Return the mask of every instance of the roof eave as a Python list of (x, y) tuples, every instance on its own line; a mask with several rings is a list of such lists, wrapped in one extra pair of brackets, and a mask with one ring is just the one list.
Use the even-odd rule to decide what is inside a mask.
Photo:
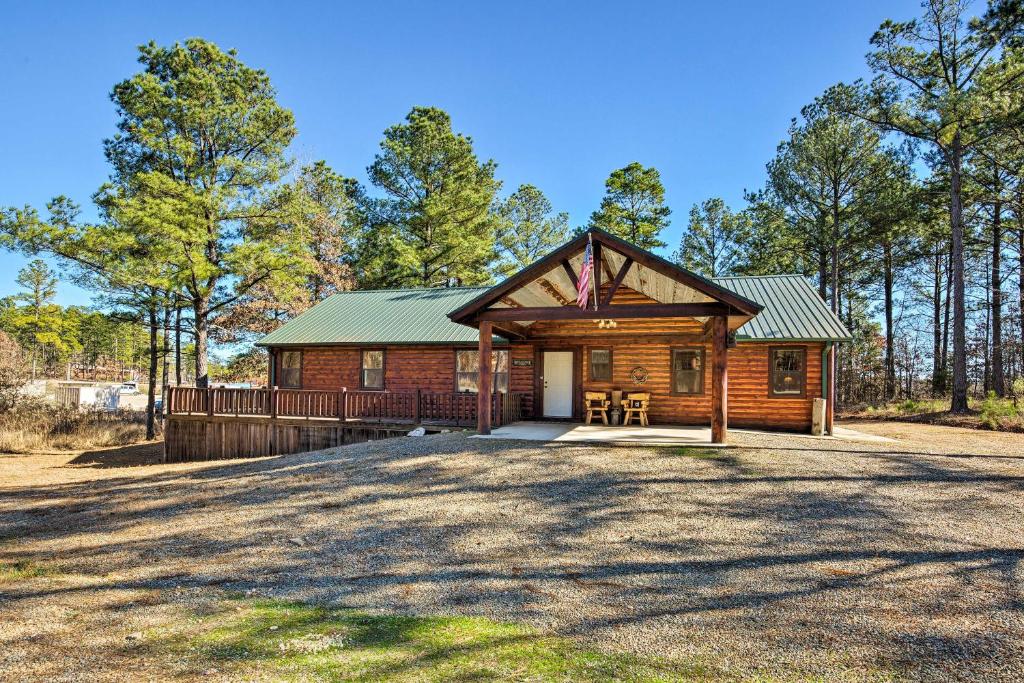
[[(306, 342), (265, 342), (261, 340), (253, 345), (268, 348), (279, 348), (292, 347), (296, 348), (319, 347), (379, 347), (402, 346), (470, 346), (478, 343), (474, 340), (461, 341), (453, 340), (439, 341), (435, 340), (427, 341), (328, 341)], [(492, 343), (499, 344), (509, 344), (511, 340), (494, 334)]]

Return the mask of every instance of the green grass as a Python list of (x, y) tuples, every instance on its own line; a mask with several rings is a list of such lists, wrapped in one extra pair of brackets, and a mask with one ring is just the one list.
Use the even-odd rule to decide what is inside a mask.
[(675, 450), (676, 455), (697, 459), (724, 461), (732, 461), (733, 457), (725, 449), (715, 448), (680, 447)]
[(22, 580), (46, 575), (50, 573), (46, 568), (36, 563), (28, 561), (16, 561), (14, 562), (0, 562), (0, 584)]
[(376, 616), (351, 610), (273, 600), (232, 599), (171, 629), (162, 629), (146, 637), (151, 647), (170, 649), (170, 654), (186, 657), (199, 669), (210, 667), (233, 674), (280, 680), (374, 681), (716, 681), (722, 677), (698, 664), (592, 651), (563, 638), (544, 635), (528, 627), (469, 617)]

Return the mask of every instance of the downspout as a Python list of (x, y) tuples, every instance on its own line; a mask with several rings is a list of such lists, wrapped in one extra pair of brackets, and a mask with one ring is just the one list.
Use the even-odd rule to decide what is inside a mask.
[(824, 433), (831, 435), (832, 431), (829, 427), (827, 418), (830, 409), (834, 411), (834, 406), (831, 406), (832, 397), (828, 395), (829, 359), (829, 354), (835, 342), (829, 341), (824, 344), (822, 353), (821, 364), (822, 369), (821, 378), (821, 397), (826, 401)]
[(821, 387), (821, 397), (828, 400), (827, 391), (828, 369), (828, 354), (834, 343), (835, 342), (828, 341), (823, 347), (821, 362), (822, 364)]

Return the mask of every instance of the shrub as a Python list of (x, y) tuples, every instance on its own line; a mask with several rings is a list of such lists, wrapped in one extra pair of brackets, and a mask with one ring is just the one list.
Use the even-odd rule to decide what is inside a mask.
[(120, 411), (112, 413), (93, 411), (81, 411), (71, 408), (47, 404), (40, 401), (27, 401), (23, 400), (12, 409), (0, 415), (0, 452), (19, 453), (50, 449), (71, 450), (132, 444), (143, 439), (145, 435), (145, 413), (140, 411)]
[(1009, 401), (997, 398), (994, 391), (989, 391), (981, 405), (980, 418), (982, 424), (989, 428), (994, 430), (999, 429), (1000, 425), (1002, 419), (1016, 416), (1017, 410), (1015, 406)]
[(922, 406), (919, 401), (912, 399), (908, 399), (897, 405), (897, 409), (900, 413), (909, 414), (920, 412)]

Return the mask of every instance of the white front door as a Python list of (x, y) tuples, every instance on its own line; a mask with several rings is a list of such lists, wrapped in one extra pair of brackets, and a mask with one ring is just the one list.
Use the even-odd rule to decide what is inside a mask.
[(572, 417), (573, 371), (573, 351), (544, 351), (543, 356), (543, 413), (545, 417)]

